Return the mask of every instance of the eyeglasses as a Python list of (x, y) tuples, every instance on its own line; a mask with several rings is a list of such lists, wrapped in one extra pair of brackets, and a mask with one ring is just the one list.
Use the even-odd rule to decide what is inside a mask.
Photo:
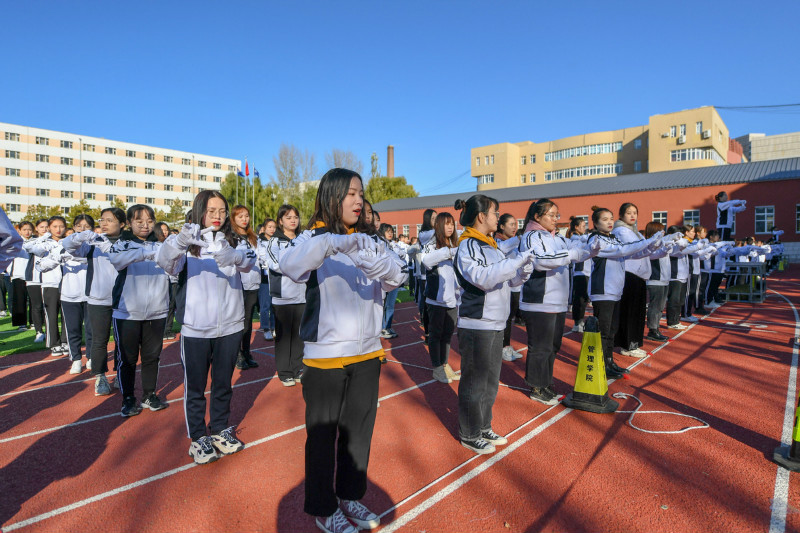
[(561, 213), (553, 214), (548, 213), (545, 215), (556, 220), (560, 220), (561, 218)]

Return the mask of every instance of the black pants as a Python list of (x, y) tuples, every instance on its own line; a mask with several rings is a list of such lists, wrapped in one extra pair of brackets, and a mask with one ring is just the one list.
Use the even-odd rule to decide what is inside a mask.
[(450, 350), (451, 339), (454, 332), (457, 319), (457, 308), (449, 308), (442, 306), (429, 304), (426, 304), (429, 321), (429, 333), (428, 344), (431, 363), (434, 368), (441, 366), (447, 363), (448, 357)]
[(707, 302), (706, 298), (711, 275), (707, 272), (701, 272), (700, 277), (697, 296), (697, 302), (696, 309), (704, 309)]
[(715, 272), (711, 273), (709, 281), (706, 289), (705, 298), (705, 302), (715, 302), (724, 274)]
[(561, 346), (566, 313), (552, 313), (527, 311), (523, 310), (522, 314), (526, 324), (528, 349), (526, 359), (526, 371), (525, 382), (532, 387), (546, 387), (552, 384), (554, 363), (557, 353)]
[(646, 280), (626, 271), (624, 287), (620, 303), (620, 312), (619, 327), (615, 336), (615, 346), (619, 346), (625, 350), (633, 350), (643, 345), (646, 315), (647, 295)]
[(258, 303), (258, 295), (259, 289), (253, 290), (243, 290), (244, 314), (244, 328), (240, 350), (243, 355), (247, 360), (251, 359), (251, 354), (250, 349), (253, 325), (253, 314)]
[(700, 274), (690, 274), (688, 283), (687, 284), (687, 290), (685, 299), (683, 301), (683, 305), (682, 316), (688, 317), (692, 316), (692, 311), (697, 308)]
[(119, 319), (113, 319), (114, 335), (116, 346), (115, 352), (118, 372), (117, 377), (119, 387), (123, 397), (134, 396), (135, 375), (137, 362), (141, 357), (141, 380), (144, 397), (155, 391), (157, 382), (159, 361), (162, 348), (163, 335), (165, 318), (143, 321)]
[(661, 318), (667, 299), (668, 286), (664, 285), (649, 285), (647, 288), (649, 296), (649, 302), (647, 310), (647, 326), (650, 331), (655, 332), (659, 332), (660, 327), (659, 326)]
[[(42, 297), (46, 322), (46, 347), (52, 348), (65, 343), (66, 339), (66, 333), (64, 325), (64, 320), (60, 305), (60, 289), (51, 287), (42, 287)], [(59, 315), (61, 323), (61, 331), (59, 331)]]
[(425, 294), (426, 282), (426, 278), (417, 278), (417, 288), (416, 299), (424, 332), (427, 336), (429, 332), (429, 320), (426, 303), (426, 298)]
[(178, 288), (178, 284), (170, 281), (168, 291), (169, 297), (169, 301), (168, 314), (165, 320), (164, 338), (171, 332), (174, 320), (174, 315), (176, 308), (176, 300)]
[(209, 429), (213, 435), (227, 428), (230, 411), (230, 403), (232, 395), (232, 377), (241, 340), (242, 331), (218, 338), (203, 338), (187, 337), (182, 334), (180, 339), (181, 357), (185, 373), (184, 394), (186, 425), (189, 438), (194, 441), (206, 435), (205, 417), (206, 409), (205, 389), (208, 380), (209, 368), (211, 372), (210, 414)]
[(592, 301), (594, 316), (598, 319), (598, 323), (601, 337), (604, 358), (607, 363), (613, 361), (613, 352), (615, 336), (619, 326), (620, 308), (620, 301), (612, 301), (602, 300), (602, 301)]
[(27, 326), (28, 322), (27, 311), (28, 292), (26, 288), (26, 284), (24, 279), (12, 279), (12, 303), (11, 307), (12, 321), (12, 326), (16, 327)]
[(66, 302), (62, 301), (61, 305), (70, 357), (70, 360), (75, 361), (81, 360), (81, 347), (85, 328), (86, 350), (87, 359), (90, 359), (90, 352), (93, 339), (91, 327), (91, 323), (88, 318), (87, 306), (87, 302)]
[(338, 507), (337, 499), (360, 500), (366, 494), (368, 465), (372, 437), (376, 415), (381, 364), (378, 357), (347, 366), (341, 369), (321, 369), (309, 366), (303, 377), (303, 395), (306, 405), (305, 417), (307, 434), (305, 449), (305, 493), (304, 512), (314, 516), (331, 516)]
[(731, 228), (717, 228), (718, 231), (720, 235), (720, 241), (729, 241), (731, 236)]
[(671, 280), (669, 284), (666, 309), (667, 313), (667, 325), (669, 326), (678, 324), (680, 321), (680, 317), (681, 309), (686, 297), (686, 283), (675, 280)]
[(458, 336), (461, 355), (461, 378), (458, 389), (459, 423), (459, 435), (462, 440), (474, 440), (480, 437), (482, 432), (491, 429), (493, 407), (499, 386), (499, 379), (502, 362), (502, 341), (503, 331), (479, 330), (458, 328)]
[(27, 284), (26, 289), (28, 293), (30, 304), (29, 310), (30, 312), (30, 320), (34, 327), (36, 333), (43, 333), (44, 317), (44, 311), (41, 285), (35, 285)]
[(0, 277), (0, 311), (6, 311), (11, 305), (10, 300), (7, 306), (6, 299), (11, 298), (10, 279), (8, 275), (2, 274)]
[(303, 366), (302, 360), (304, 344), (300, 336), (300, 326), (305, 304), (276, 305), (273, 301), (273, 309), (275, 317), (275, 363), (279, 379), (284, 380), (300, 377)]
[(510, 301), (510, 311), (504, 332), (503, 347), (510, 346), (511, 333), (513, 324), (519, 310), (520, 292), (516, 292), (512, 291)]
[(108, 345), (112, 320), (112, 306), (87, 304), (87, 312), (90, 324), (88, 329), (92, 330), (92, 341), (89, 345), (89, 357), (91, 361), (91, 371), (93, 375), (105, 374), (108, 370), (107, 359), (108, 361)]
[(589, 301), (588, 290), (588, 276), (577, 275), (572, 278), (573, 282), (572, 299), (572, 318), (576, 323), (584, 319), (587, 305)]

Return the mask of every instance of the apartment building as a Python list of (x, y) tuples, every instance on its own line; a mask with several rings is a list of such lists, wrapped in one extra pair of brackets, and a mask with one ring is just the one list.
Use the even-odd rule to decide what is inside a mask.
[(768, 136), (762, 133), (753, 133), (735, 138), (743, 147), (745, 155), (749, 161), (760, 161), (798, 157), (800, 157), (800, 131), (791, 133), (772, 135)]
[(741, 145), (730, 138), (728, 129), (714, 107), (707, 107), (651, 116), (647, 125), (630, 127), (616, 130), (583, 134), (546, 142), (500, 143), (471, 149), (471, 174), (477, 181), (477, 190), (486, 190), (567, 181), (571, 181), (730, 164), (743, 161)]
[(0, 188), (0, 202), (12, 220), (21, 220), (30, 205), (59, 206), (64, 214), (68, 214), (71, 206), (84, 199), (93, 207), (106, 206), (117, 197), (127, 204), (141, 203), (167, 211), (176, 197), (186, 207), (190, 206), (195, 194), (204, 189), (219, 189), (224, 178), (230, 172), (236, 172), (241, 164), (238, 160), (87, 136), (4, 123), (0, 123), (0, 174), (2, 181)]

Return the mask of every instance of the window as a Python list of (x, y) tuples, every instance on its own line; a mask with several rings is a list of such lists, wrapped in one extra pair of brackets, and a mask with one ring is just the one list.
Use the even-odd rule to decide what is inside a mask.
[(66, 190), (62, 190), (61, 193), (61, 198), (72, 198), (73, 196), (73, 191)]
[(536, 180), (536, 174), (531, 172), (529, 182), (532, 183), (534, 183)]
[(479, 156), (475, 158), (475, 164), (476, 166), (480, 166), (480, 158)]
[(489, 174), (485, 175), (477, 176), (478, 180), (478, 185), (480, 185), (494, 182), (494, 174)]
[(86, 168), (95, 168), (95, 161), (89, 160), (84, 160), (83, 162), (83, 166)]
[(145, 159), (150, 160), (155, 160), (155, 155), (152, 153), (145, 153)]
[(221, 169), (221, 164), (219, 163), (213, 163), (213, 168), (218, 170)]
[(683, 225), (690, 225), (694, 226), (695, 225), (700, 224), (700, 211), (696, 209), (694, 210), (683, 210)]
[(83, 198), (87, 200), (95, 200), (95, 193), (91, 192), (86, 192), (84, 193), (83, 194)]
[(136, 151), (132, 150), (126, 150), (126, 156), (129, 157), (136, 157)]
[(671, 126), (670, 129), (669, 137), (675, 137), (676, 135), (676, 126)]
[(95, 145), (91, 144), (86, 144), (85, 142), (82, 146), (82, 147), (84, 151), (95, 152)]
[(796, 233), (800, 233), (800, 204), (796, 204)]
[(164, 176), (167, 177), (173, 177), (173, 171), (169, 170), (165, 170), (164, 172)]
[(641, 149), (642, 145), (641, 139), (635, 139), (634, 142), (634, 148), (637, 149)]
[(62, 173), (61, 176), (61, 181), (73, 181), (73, 176), (72, 174)]
[(634, 172), (641, 172), (642, 168), (642, 166), (641, 161), (635, 161), (634, 164)]
[(185, 179), (190, 179), (191, 175), (189, 174), (191, 173), (185, 172), (182, 173), (182, 178)]
[(21, 171), (20, 169), (12, 168), (6, 168), (5, 170), (5, 174), (6, 176), (19, 177), (21, 176)]
[(536, 156), (535, 154), (531, 154), (530, 157), (530, 162), (531, 164), (535, 164), (536, 162)]
[(197, 179), (201, 181), (206, 181), (207, 177), (206, 175), (200, 174)]
[(521, 174), (520, 178), (520, 182), (524, 184), (525, 182), (526, 184), (526, 174)]
[(19, 133), (7, 132), (5, 132), (5, 140), (10, 141), (19, 141), (20, 137)]
[(127, 196), (126, 197), (126, 203), (136, 203), (136, 197), (134, 196), (129, 196), (131, 195)]
[(490, 158), (490, 163), (493, 164), (494, 164), (494, 155), (491, 155)]
[(73, 164), (73, 160), (72, 158), (62, 157), (60, 159), (60, 164), (65, 165), (71, 165)]
[(174, 190), (174, 186), (172, 185), (164, 185), (164, 190), (167, 192), (171, 192)]
[(568, 148), (552, 152), (545, 152), (545, 161), (554, 161), (576, 157), (599, 154), (613, 153), (622, 151), (623, 145), (621, 141), (609, 143), (597, 144)]
[(5, 150), (5, 156), (6, 158), (15, 159), (19, 159), (20, 157), (20, 153), (19, 151)]
[(49, 189), (43, 188), (37, 188), (36, 191), (36, 196), (49, 196)]
[(70, 212), (70, 208), (68, 207), (63, 207), (62, 206), (61, 211), (64, 216), (67, 216), (69, 213)]
[(522, 157), (521, 155), (521, 165), (526, 165), (527, 158), (524, 154)]
[(221, 183), (221, 177), (217, 176), (214, 176), (213, 181), (216, 183)]
[(671, 150), (670, 160), (673, 162), (706, 159), (714, 161), (717, 165), (725, 165), (726, 163), (725, 159), (713, 148), (701, 149), (703, 148), (690, 148), (690, 149)]
[(6, 210), (9, 212), (19, 212), (21, 208), (21, 204), (13, 204), (10, 203), (6, 204)]
[(396, 239), (398, 235), (397, 232), (397, 225), (395, 224), (396, 225), (392, 225), (393, 233), (395, 237)]
[(136, 187), (136, 183), (135, 181), (127, 180), (126, 183), (126, 187), (130, 188), (134, 188)]
[(108, 186), (116, 186), (117, 184), (117, 179), (107, 178), (105, 180), (105, 184)]
[(191, 165), (191, 159), (186, 158), (182, 158), (182, 164), (185, 165)]
[(83, 179), (83, 183), (90, 184), (95, 184), (96, 180), (95, 177), (91, 176), (84, 176)]
[(654, 222), (658, 222), (662, 224), (666, 227), (667, 225), (667, 211), (653, 211), (652, 214), (652, 221)]
[(40, 145), (48, 145), (49, 143), (49, 139), (44, 137), (36, 137), (35, 142), (35, 144)]
[[(405, 224), (401, 227), (403, 227), (403, 233), (404, 235), (408, 235), (409, 233), (409, 225), (407, 224)], [(800, 205), (798, 208), (798, 213), (800, 213)]]
[(489, 163), (489, 156), (485, 156), (484, 160), (484, 164), (488, 165)]
[(155, 198), (151, 197), (146, 197), (145, 199), (145, 203), (148, 204), (155, 204)]
[(236, 170), (236, 167), (233, 165), (228, 165), (228, 171), (233, 172), (237, 171)]
[(774, 226), (774, 206), (761, 206), (755, 208), (755, 234), (765, 234), (770, 233), (772, 226)]
[(180, 191), (186, 193), (191, 192), (191, 187), (187, 186), (182, 186)]
[(114, 202), (115, 200), (115, 195), (111, 194), (106, 194), (105, 196), (105, 200), (108, 202)]
[(573, 178), (600, 175), (620, 174), (622, 171), (622, 163), (612, 164), (595, 165), (580, 167), (545, 172), (545, 181), (554, 181)]
[(114, 163), (105, 163), (105, 169), (108, 170), (116, 170), (116, 164)]
[(49, 179), (49, 172), (43, 171), (36, 171), (36, 178), (39, 179)]
[(73, 147), (73, 143), (70, 141), (61, 140), (60, 142), (60, 146), (61, 148), (72, 149)]
[(698, 134), (702, 134), (703, 128), (703, 122), (701, 121), (697, 122), (696, 123), (696, 133)]
[(418, 237), (421, 231), (422, 224), (416, 224), (416, 233)]
[(155, 188), (155, 184), (153, 183), (145, 183), (145, 189), (150, 190), (154, 190)]
[(680, 134), (681, 136), (685, 136), (686, 134), (686, 124), (681, 124), (680, 127)]
[(168, 156), (164, 155), (163, 158), (164, 162), (171, 163), (173, 162), (173, 158), (172, 156)]
[(153, 175), (155, 174), (155, 170), (152, 168), (145, 168), (145, 174), (149, 175)]
[(204, 161), (198, 161), (198, 166), (204, 168), (206, 167), (206, 162)]
[(188, 207), (191, 206), (191, 201), (187, 200), (183, 200), (182, 203), (184, 207)]
[(111, 155), (116, 155), (116, 148), (110, 147), (105, 147), (105, 153)]
[(37, 162), (49, 162), (49, 155), (43, 154), (36, 154), (36, 158), (35, 158)]
[(517, 222), (518, 230), (520, 230), (524, 229), (524, 219), (517, 219)]
[(136, 171), (136, 167), (131, 165), (126, 165), (126, 172), (133, 173), (137, 172)]
[(6, 186), (5, 191), (6, 189), (6, 194), (21, 194), (21, 187), (17, 186)]

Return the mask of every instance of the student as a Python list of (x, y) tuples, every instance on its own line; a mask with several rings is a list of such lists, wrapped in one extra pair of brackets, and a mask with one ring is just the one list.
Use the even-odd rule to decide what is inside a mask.
[[(667, 327), (676, 330), (683, 330), (688, 328), (680, 323), (680, 315), (686, 298), (687, 286), (689, 279), (689, 262), (688, 255), (694, 253), (700, 247), (699, 243), (690, 244), (689, 240), (683, 237), (682, 231), (686, 231), (686, 227), (673, 225), (667, 229), (667, 236), (677, 236), (676, 245), (670, 255), (670, 269), (671, 275), (668, 289), (666, 309)], [(694, 237), (693, 228), (688, 237)]]
[(426, 286), (426, 302), (429, 321), (429, 334), (428, 345), (433, 371), (433, 378), (442, 383), (450, 383), (461, 378), (452, 369), (448, 363), (451, 339), (454, 332), (457, 318), (457, 298), (458, 284), (455, 277), (452, 260), (458, 248), (458, 237), (455, 230), (455, 220), (450, 213), (441, 213), (436, 218), (434, 225), (434, 237), (429, 240), (422, 251), (421, 260), (427, 273)]
[[(168, 314), (165, 321), (165, 328), (163, 338), (165, 340), (171, 340), (175, 338), (173, 331), (174, 316), (176, 305), (177, 277), (173, 276), (169, 276), (169, 305)], [(156, 236), (159, 242), (164, 242), (171, 233), (168, 223), (162, 222), (157, 222), (155, 226)]]
[[(592, 261), (583, 261), (572, 264), (572, 291), (571, 296), (573, 325), (572, 332), (584, 333), (584, 320), (586, 308), (589, 301), (588, 290), (588, 281), (590, 276)], [(587, 230), (586, 221), (583, 217), (570, 216), (570, 224), (565, 236), (572, 241), (585, 243), (587, 239)]]
[(90, 231), (83, 231), (66, 238), (62, 243), (65, 251), (74, 257), (85, 257), (87, 262), (85, 292), (87, 299), (87, 313), (92, 333), (92, 339), (89, 350), (87, 366), (95, 377), (95, 396), (111, 395), (111, 385), (106, 376), (108, 370), (108, 346), (113, 310), (113, 292), (118, 274), (116, 269), (110, 262), (109, 253), (112, 246), (118, 240), (126, 222), (126, 213), (118, 207), (109, 207), (101, 211), (99, 222), (100, 235)]
[[(109, 260), (118, 273), (112, 293), (112, 320), (116, 346), (117, 380), (122, 397), (121, 417), (137, 416), (144, 407), (156, 412), (169, 406), (156, 393), (159, 363), (166, 317), (169, 303), (168, 295), (169, 279), (164, 269), (155, 262), (156, 253), (161, 247), (154, 230), (155, 216), (152, 208), (143, 204), (137, 204), (128, 208), (126, 216), (130, 229), (123, 232), (109, 250)], [(142, 403), (138, 405), (134, 390), (137, 363), (141, 357)]]
[[(667, 299), (667, 293), (671, 275), (670, 259), (669, 255), (673, 248), (673, 243), (662, 243), (661, 247), (650, 255), (651, 273), (646, 283), (648, 295), (647, 320), (648, 333), (645, 338), (663, 343), (669, 338), (660, 332), (660, 322)], [(664, 225), (658, 222), (652, 221), (646, 225), (644, 237), (649, 239), (655, 234), (664, 230)]]
[(0, 271), (5, 270), (14, 260), (22, 249), (22, 237), (8, 217), (2, 207), (0, 207)]
[(524, 226), (525, 231), (518, 246), (521, 252), (532, 251), (535, 257), (534, 271), (523, 287), (520, 302), (520, 308), (526, 324), (528, 346), (526, 364), (525, 382), (531, 387), (530, 398), (546, 405), (556, 405), (558, 396), (553, 381), (553, 370), (556, 354), (560, 350), (569, 298), (570, 268), (571, 263), (586, 261), (598, 253), (601, 242), (595, 239), (593, 249), (581, 242), (569, 240), (557, 233), (557, 222), (560, 218), (557, 205), (546, 197), (530, 204)]
[(730, 239), (732, 228), (735, 218), (735, 213), (746, 210), (746, 200), (729, 200), (727, 193), (723, 190), (714, 196), (717, 203), (717, 211), (716, 228), (719, 233), (722, 241), (726, 241)]
[[(244, 370), (260, 366), (254, 359), (251, 352), (252, 320), (254, 311), (258, 301), (258, 295), (261, 282), (261, 275), (259, 267), (246, 272), (240, 272), (243, 291), (244, 317), (244, 329), (240, 348), (236, 362), (236, 368)], [(237, 205), (233, 210), (230, 220), (231, 228), (238, 240), (237, 246), (242, 245), (242, 247), (251, 249), (255, 252), (258, 248), (257, 236), (250, 227), (250, 210), (245, 206)]]
[(720, 241), (720, 236), (718, 230), (710, 230), (707, 235), (709, 242), (709, 249), (713, 251), (701, 260), (701, 280), (700, 287), (705, 309), (710, 310), (716, 309), (721, 306), (716, 301), (716, 297), (718, 293), (719, 286), (724, 276), (726, 260), (731, 255), (732, 243)]
[(293, 247), (300, 223), (299, 211), (296, 207), (287, 204), (280, 207), (277, 216), (278, 228), (268, 247), (264, 263), (268, 266), (270, 279), (270, 288), (276, 328), (275, 345), (275, 362), (279, 379), (284, 386), (288, 387), (300, 383), (303, 372), (303, 341), (300, 335), (300, 327), (305, 306), (306, 284), (294, 282), (290, 277), (283, 275), (278, 259), (286, 249)]
[[(693, 316), (693, 311), (703, 314), (708, 313), (703, 307), (703, 300), (701, 294), (701, 261), (708, 256), (712, 248), (708, 246), (707, 233), (706, 229), (700, 225), (695, 225), (691, 233), (693, 237), (688, 239), (690, 243), (696, 241), (703, 244), (698, 250), (688, 256), (689, 264), (689, 280), (687, 288), (687, 295), (683, 305), (682, 316), (684, 320), (691, 322), (697, 322), (697, 318)], [(690, 226), (685, 226), (683, 234), (688, 235), (690, 232), (686, 229)]]
[(296, 245), (283, 250), (279, 260), (282, 273), (298, 283), (307, 283), (307, 300), (300, 331), (305, 344), (303, 385), (307, 437), (305, 449), (305, 512), (316, 517), (317, 526), (325, 532), (356, 533), (351, 521), (361, 528), (371, 529), (379, 526), (379, 518), (359, 502), (366, 492), (369, 454), (377, 407), (382, 351), (380, 336), (384, 294), (403, 284), (406, 278), (405, 267), (376, 239), (363, 233), (363, 184), (360, 176), (354, 171), (336, 168), (330, 170), (322, 177), (317, 194), (314, 214), (309, 222), (309, 229), (296, 239)]
[(492, 409), (498, 390), (502, 356), (503, 335), (508, 316), (511, 286), (522, 285), (532, 271), (534, 258), (532, 253), (517, 254), (507, 258), (490, 235), (497, 230), (499, 203), (494, 199), (477, 193), (466, 201), (456, 200), (454, 207), (461, 212), (459, 222), (465, 228), (459, 239), (459, 244), (454, 263), (461, 296), (457, 323), (462, 372), (458, 390), (459, 402), (459, 435), (462, 445), (479, 455), (493, 453), (496, 445), (507, 444), (507, 439), (492, 431)]
[(425, 304), (426, 296), (425, 297), (426, 273), (421, 261), (421, 252), (424, 247), (433, 236), (433, 227), (437, 213), (434, 209), (426, 209), (423, 213), (423, 221), (419, 231), (416, 245), (411, 245), (408, 250), (409, 255), (413, 254), (413, 258), (415, 267), (414, 274), (416, 281), (415, 291), (416, 301), (419, 311), (420, 321), (427, 340), (428, 333), (428, 321), (427, 312)]
[[(204, 190), (196, 196), (192, 205), (192, 219), (200, 224), (186, 224), (178, 235), (167, 239), (157, 252), (156, 261), (165, 271), (179, 277), (177, 316), (181, 325), (181, 358), (184, 369), (184, 401), (187, 430), (191, 443), (188, 453), (198, 465), (218, 460), (219, 456), (239, 452), (245, 445), (235, 437), (234, 426), (229, 426), (230, 404), (232, 393), (231, 382), (238, 352), (242, 342), (244, 319), (241, 273), (251, 271), (256, 266), (256, 254), (247, 241), (242, 241), (231, 229), (227, 201), (218, 191)], [(205, 390), (210, 368), (211, 378), (209, 437), (205, 422), (206, 405)]]
[(642, 239), (636, 242), (624, 243), (611, 233), (614, 225), (613, 213), (609, 209), (594, 206), (592, 216), (594, 230), (587, 241), (593, 248), (595, 239), (601, 241), (599, 254), (592, 259), (593, 263), (589, 286), (589, 293), (595, 316), (598, 320), (602, 343), (607, 378), (619, 378), (629, 371), (617, 365), (613, 358), (614, 339), (619, 325), (620, 305), (625, 279), (625, 266), (626, 258), (637, 259), (648, 255), (661, 246), (662, 233), (656, 233), (649, 239)]
[[(28, 329), (28, 292), (26, 288), (25, 276), (28, 264), (30, 260), (30, 256), (24, 249), (20, 249), (9, 266), (8, 270), (11, 281), (11, 296), (10, 294), (11, 306), (12, 326), (18, 328), (19, 331), (24, 331)], [(29, 240), (34, 231), (34, 227), (32, 223), (27, 221), (22, 221), (18, 227), (18, 231), (23, 243)]]
[[(518, 247), (520, 239), (515, 236), (518, 228), (517, 219), (512, 215), (507, 213), (500, 216), (498, 223), (498, 227), (495, 237), (499, 249), (508, 255)], [(521, 353), (513, 349), (511, 345), (511, 333), (514, 320), (519, 311), (519, 306), (521, 286), (516, 286), (511, 288), (511, 293), (509, 314), (504, 331), (502, 359), (506, 361), (513, 361), (523, 357)]]
[(33, 325), (36, 335), (33, 342), (36, 343), (45, 342), (44, 326), (45, 318), (42, 294), (41, 273), (36, 267), (41, 259), (33, 254), (28, 253), (26, 246), (30, 246), (47, 238), (48, 219), (38, 219), (34, 225), (35, 233), (33, 238), (28, 240), (23, 244), (23, 248), (29, 255), (30, 259), (26, 266), (25, 274), (26, 290), (28, 294), (29, 304), (30, 323)]
[[(381, 333), (381, 337), (388, 339), (395, 338), (399, 335), (392, 329), (392, 324), (397, 296), (400, 287), (387, 293), (384, 300), (384, 313)], [(405, 254), (401, 248), (394, 243), (394, 231), (392, 226), (388, 224), (381, 224), (377, 233), (386, 243), (389, 249), (391, 249), (399, 258), (405, 262)]]
[[(260, 326), (265, 340), (273, 340), (275, 331), (275, 316), (271, 306), (271, 297), (270, 293), (268, 269), (266, 263), (260, 262), (261, 276), (261, 281), (258, 295), (259, 301)], [(258, 257), (264, 257), (270, 241), (275, 233), (277, 226), (275, 220), (266, 217), (258, 243)]]

